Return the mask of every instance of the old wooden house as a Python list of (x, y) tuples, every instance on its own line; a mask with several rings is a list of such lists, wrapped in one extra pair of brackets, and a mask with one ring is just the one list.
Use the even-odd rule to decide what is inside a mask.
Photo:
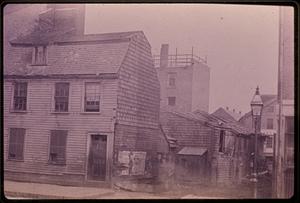
[(47, 32), (42, 27), (25, 36), (21, 36), (9, 42), (11, 46), (4, 67), (4, 174), (6, 179), (68, 184), (109, 183), (117, 181), (122, 177), (152, 177), (154, 169), (152, 165), (157, 153), (165, 149), (161, 140), (158, 123), (159, 113), (159, 83), (153, 64), (150, 44), (142, 31), (84, 35), (82, 26), (84, 21), (76, 21), (78, 13), (76, 7), (70, 9), (51, 7), (40, 15), (40, 23), (50, 22), (72, 22), (73, 27), (52, 23), (47, 25)]
[[(231, 123), (222, 120), (214, 116), (202, 111), (196, 111), (192, 113), (183, 113), (167, 110), (161, 110), (160, 115), (160, 121), (164, 134), (176, 140), (177, 148), (173, 150), (174, 162), (174, 166), (173, 175), (176, 182), (183, 183), (216, 184), (233, 184), (241, 182), (242, 178), (246, 176), (249, 171), (249, 153), (250, 155), (249, 143), (250, 132), (236, 123)], [(169, 142), (173, 140), (168, 139)]]

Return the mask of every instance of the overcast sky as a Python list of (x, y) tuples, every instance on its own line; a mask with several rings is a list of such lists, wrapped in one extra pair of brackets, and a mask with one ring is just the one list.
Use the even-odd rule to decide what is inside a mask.
[(210, 101), (209, 105), (210, 113), (220, 107), (228, 107), (246, 114), (250, 109), (250, 102), (255, 91), (256, 86), (259, 85), (262, 94), (277, 94), (278, 32), (278, 6), (272, 6), (224, 5), (204, 4), (129, 4), (125, 5), (109, 4), (91, 4), (86, 6), (86, 24), (85, 33), (88, 34), (94, 33), (119, 32), (138, 30), (143, 30), (152, 47), (152, 54), (159, 54), (161, 43), (168, 43), (170, 47), (170, 52), (174, 54), (176, 46), (179, 54), (190, 53), (193, 46), (194, 52), (201, 57), (207, 56), (208, 64), (211, 68), (210, 83)]

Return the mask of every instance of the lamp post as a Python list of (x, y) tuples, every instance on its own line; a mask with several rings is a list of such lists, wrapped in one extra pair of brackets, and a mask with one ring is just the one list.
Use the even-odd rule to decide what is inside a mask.
[(257, 180), (258, 182), (257, 175), (257, 161), (258, 137), (258, 127), (261, 117), (262, 112), (263, 104), (261, 97), (259, 93), (259, 87), (257, 87), (256, 90), (255, 94), (250, 104), (251, 106), (252, 118), (254, 122), (255, 136), (255, 149), (254, 154), (253, 173), (253, 178), (251, 179), (254, 184), (253, 185), (253, 192), (254, 198), (257, 198)]

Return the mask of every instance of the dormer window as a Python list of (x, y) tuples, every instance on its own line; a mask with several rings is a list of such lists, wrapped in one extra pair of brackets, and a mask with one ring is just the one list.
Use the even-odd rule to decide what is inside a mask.
[(47, 51), (46, 46), (36, 46), (35, 48), (34, 46), (33, 57), (33, 63), (31, 64), (36, 65), (46, 65), (46, 59)]

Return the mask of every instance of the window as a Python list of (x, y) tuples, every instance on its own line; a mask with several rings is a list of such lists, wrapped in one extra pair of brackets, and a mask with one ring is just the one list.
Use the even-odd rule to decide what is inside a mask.
[(100, 110), (100, 84), (98, 83), (86, 83), (85, 86), (85, 102), (84, 106), (85, 112), (99, 112)]
[(68, 111), (69, 95), (69, 83), (56, 83), (55, 86), (55, 112), (66, 112)]
[(176, 73), (169, 73), (168, 76), (168, 86), (171, 87), (175, 87), (176, 85)]
[(67, 131), (65, 130), (53, 130), (51, 131), (50, 142), (50, 147), (49, 162), (53, 164), (65, 164), (66, 160), (66, 147), (67, 135)]
[(225, 132), (226, 131), (222, 130), (220, 131), (220, 135), (219, 139), (220, 137), (219, 142), (219, 152), (225, 152)]
[(46, 63), (46, 46), (37, 46), (39, 47), (34, 47), (33, 63), (35, 65), (45, 65)]
[(23, 82), (16, 82), (14, 86), (14, 102), (13, 106), (14, 110), (21, 111), (26, 111), (27, 95), (27, 83)]
[(176, 104), (176, 97), (168, 97), (168, 105), (171, 106), (175, 106)]
[(25, 129), (19, 128), (14, 128), (10, 129), (9, 145), (9, 149), (8, 158), (11, 160), (23, 160), (24, 156), (23, 155), (24, 143)]
[(273, 119), (267, 119), (267, 129), (273, 129)]
[(273, 146), (273, 141), (272, 137), (267, 137), (266, 140), (266, 148), (272, 148)]

